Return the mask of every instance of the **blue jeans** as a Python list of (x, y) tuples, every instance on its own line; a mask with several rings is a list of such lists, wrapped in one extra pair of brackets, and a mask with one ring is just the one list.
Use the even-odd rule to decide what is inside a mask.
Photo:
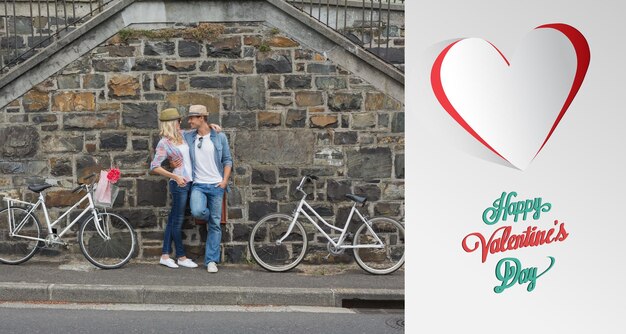
[(175, 181), (171, 180), (169, 182), (169, 187), (172, 200), (171, 203), (171, 210), (168, 219), (164, 235), (162, 254), (169, 254), (171, 251), (171, 242), (174, 241), (176, 252), (176, 257), (186, 257), (182, 242), (181, 229), (184, 218), (184, 216), (187, 200), (191, 186), (188, 182), (184, 187), (179, 187)]
[(222, 212), (222, 203), (224, 195), (224, 190), (215, 184), (206, 184), (194, 183), (191, 192), (191, 201), (190, 205), (192, 214), (195, 218), (201, 219), (207, 221), (207, 229), (208, 229), (205, 254), (205, 266), (210, 262), (220, 263), (220, 257), (221, 228), (220, 223)]

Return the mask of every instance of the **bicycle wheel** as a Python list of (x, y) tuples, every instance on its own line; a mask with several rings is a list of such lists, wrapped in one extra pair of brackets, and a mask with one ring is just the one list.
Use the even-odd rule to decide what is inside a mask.
[(0, 262), (6, 264), (19, 264), (24, 262), (31, 258), (37, 252), (39, 241), (23, 238), (25, 237), (36, 238), (40, 238), (40, 226), (37, 218), (33, 215), (28, 213), (26, 209), (18, 207), (10, 207), (13, 218), (13, 231), (16, 236), (10, 236), (9, 225), (9, 207), (0, 211)]
[(129, 223), (122, 217), (111, 213), (98, 213), (99, 225), (104, 233), (104, 236), (99, 233), (96, 228), (93, 216), (88, 219), (81, 227), (79, 233), (79, 243), (82, 252), (89, 262), (103, 269), (115, 269), (120, 267), (127, 263), (134, 254), (136, 246), (136, 238), (133, 230)]
[[(404, 253), (404, 243), (405, 241), (404, 228), (400, 223), (390, 218), (382, 217), (377, 217), (370, 220), (372, 230), (384, 244), (384, 248), (354, 248), (354, 256), (357, 263), (361, 268), (370, 273), (375, 274), (388, 274), (394, 272), (402, 266), (405, 258)], [(353, 242), (354, 246), (374, 245), (378, 242), (366, 224), (362, 224), (355, 234)]]
[(288, 271), (298, 265), (302, 260), (306, 252), (307, 244), (307, 238), (306, 233), (302, 225), (296, 221), (294, 228), (288, 237), (279, 245), (275, 242), (285, 235), (294, 217), (284, 214), (271, 214), (261, 219), (254, 227), (251, 233), (249, 241), (249, 248), (253, 257), (260, 266), (269, 271), (278, 272)]

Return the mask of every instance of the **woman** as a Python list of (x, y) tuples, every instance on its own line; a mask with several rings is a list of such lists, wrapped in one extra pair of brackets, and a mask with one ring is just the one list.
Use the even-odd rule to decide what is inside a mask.
[[(163, 176), (170, 178), (169, 187), (172, 198), (172, 205), (164, 235), (162, 254), (159, 263), (170, 268), (177, 268), (181, 266), (195, 269), (198, 265), (186, 256), (182, 242), (181, 229), (189, 192), (191, 188), (192, 176), (192, 167), (188, 146), (183, 139), (180, 127), (181, 116), (175, 108), (169, 108), (162, 111), (159, 116), (159, 125), (161, 138), (155, 150), (155, 155), (150, 167), (151, 171)], [(180, 160), (183, 164), (170, 172), (160, 166), (166, 158), (171, 161)], [(170, 258), (172, 240), (174, 241), (177, 258), (177, 262)], [(218, 125), (210, 124), (217, 131), (222, 130)]]

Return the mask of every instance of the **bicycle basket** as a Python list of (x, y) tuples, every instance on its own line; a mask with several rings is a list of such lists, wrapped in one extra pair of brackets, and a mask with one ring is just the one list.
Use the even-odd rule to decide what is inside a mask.
[(110, 201), (107, 197), (103, 198), (98, 196), (96, 196), (96, 190), (98, 186), (98, 184), (94, 185), (92, 193), (92, 197), (94, 201), (94, 205), (97, 207), (104, 208), (112, 208), (114, 204), (119, 192), (119, 188), (117, 185), (109, 183), (110, 191)]

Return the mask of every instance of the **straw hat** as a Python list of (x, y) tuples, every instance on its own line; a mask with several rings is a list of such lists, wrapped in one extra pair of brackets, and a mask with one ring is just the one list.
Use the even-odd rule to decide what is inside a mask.
[(168, 108), (163, 110), (162, 110), (159, 116), (159, 120), (162, 121), (169, 121), (176, 120), (182, 118), (182, 116), (181, 116), (176, 108)]
[(209, 114), (206, 107), (203, 105), (192, 105), (189, 107), (189, 111), (188, 116), (209, 116)]

